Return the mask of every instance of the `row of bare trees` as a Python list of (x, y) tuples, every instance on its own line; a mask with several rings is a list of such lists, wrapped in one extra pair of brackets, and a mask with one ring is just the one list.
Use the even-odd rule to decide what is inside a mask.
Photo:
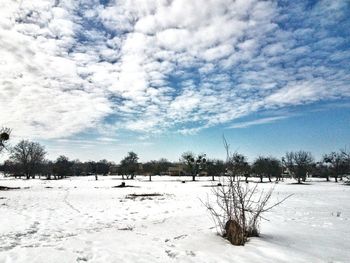
[(47, 179), (62, 179), (72, 175), (76, 176), (94, 174), (98, 174), (107, 175), (112, 164), (106, 160), (103, 160), (96, 162), (91, 161), (87, 162), (81, 162), (78, 160), (71, 160), (67, 157), (62, 155), (58, 157), (55, 161), (46, 160), (46, 152), (43, 146), (38, 143), (25, 140), (23, 140), (10, 149), (10, 158), (3, 163), (1, 170), (7, 175), (12, 175), (16, 177), (24, 177), (28, 179), (42, 176), (47, 177)]
[(198, 174), (198, 170), (203, 170), (213, 177), (221, 174), (232, 175), (245, 178), (245, 180), (248, 184), (249, 177), (259, 177), (261, 183), (265, 177), (270, 183), (274, 177), (276, 181), (282, 180), (284, 176), (293, 177), (300, 183), (304, 182), (308, 176), (324, 178), (329, 181), (330, 177), (334, 177), (335, 182), (343, 179), (343, 176), (350, 174), (350, 153), (344, 149), (337, 152), (333, 152), (324, 155), (320, 161), (315, 162), (314, 158), (310, 152), (301, 151), (287, 152), (285, 156), (280, 159), (270, 156), (259, 156), (250, 164), (246, 156), (238, 152), (230, 153), (226, 162), (216, 160), (214, 161), (207, 160), (205, 163), (196, 161), (201, 155), (196, 156), (194, 153), (187, 152), (182, 155), (181, 161), (186, 165), (187, 169), (194, 178)]
[(10, 158), (3, 163), (0, 167), (0, 170), (4, 172), (5, 175), (9, 175), (17, 177), (24, 177), (28, 179), (35, 178), (36, 176), (45, 177), (48, 179), (61, 179), (70, 176), (95, 175), (97, 181), (97, 175), (106, 175), (112, 173), (122, 175), (122, 179), (133, 179), (137, 173), (146, 171), (150, 174), (155, 175), (167, 170), (171, 163), (165, 159), (162, 159), (158, 161), (151, 161), (143, 164), (143, 166), (138, 162), (139, 158), (137, 154), (133, 152), (129, 152), (121, 161), (119, 165), (117, 165), (104, 159), (97, 162), (94, 161), (82, 162), (78, 160), (71, 160), (67, 157), (63, 155), (59, 156), (56, 160), (52, 161), (46, 159), (46, 152), (43, 146), (38, 143), (25, 140), (22, 140), (13, 147), (9, 148)]
[[(236, 176), (243, 177), (248, 184), (249, 177), (258, 177), (262, 183), (265, 177), (270, 183), (274, 177), (276, 181), (282, 180), (284, 176), (290, 176), (296, 179), (300, 183), (306, 180), (307, 176), (320, 177), (325, 178), (328, 182), (332, 176), (335, 181), (342, 180), (344, 176), (350, 174), (350, 153), (346, 150), (342, 150), (325, 154), (320, 161), (316, 162), (310, 152), (303, 151), (287, 152), (285, 156), (280, 159), (269, 156), (260, 156), (251, 163), (249, 163), (247, 157), (238, 152), (230, 153), (228, 159), (224, 161), (220, 160), (207, 158), (205, 154), (195, 154), (191, 152), (186, 152), (182, 154), (179, 163), (173, 163), (163, 158), (155, 162), (155, 160), (140, 164), (138, 155), (133, 152), (129, 152), (121, 161), (118, 165), (107, 160), (83, 162), (76, 160), (71, 160), (67, 157), (63, 155), (58, 157), (55, 161), (46, 160), (46, 152), (43, 146), (36, 142), (23, 140), (13, 147), (9, 148), (10, 153), (10, 157), (1, 167), (4, 173), (33, 179), (35, 175), (46, 176), (49, 180), (52, 177), (58, 179), (73, 175), (77, 176), (84, 175), (95, 174), (97, 180), (97, 174), (106, 175), (110, 173), (122, 175), (123, 179), (134, 179), (136, 174), (148, 174), (151, 180), (151, 175), (158, 175), (166, 173), (169, 168), (181, 164), (184, 168), (184, 174), (192, 176), (193, 182), (202, 171), (214, 180), (216, 176), (235, 174)], [(1, 136), (0, 147), (4, 148), (9, 138), (10, 130), (1, 130)]]

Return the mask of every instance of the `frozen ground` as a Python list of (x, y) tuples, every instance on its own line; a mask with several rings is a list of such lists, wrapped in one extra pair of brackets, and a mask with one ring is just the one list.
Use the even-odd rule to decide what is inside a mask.
[[(253, 238), (243, 247), (235, 247), (216, 234), (214, 225), (200, 201), (210, 194), (210, 178), (200, 178), (199, 182), (187, 182), (183, 185), (177, 177), (154, 177), (152, 182), (148, 182), (146, 177), (139, 177), (134, 181), (126, 182), (140, 188), (111, 188), (121, 183), (120, 177), (101, 177), (98, 182), (92, 177), (71, 178), (57, 181), (0, 179), (0, 186), (20, 186), (21, 190), (0, 191), (0, 262), (231, 262), (350, 262), (350, 187), (332, 182), (313, 182), (309, 185), (295, 185), (288, 181), (277, 184), (274, 199), (280, 199), (294, 192), (293, 196), (266, 216), (270, 221), (261, 222), (262, 237)], [(135, 193), (160, 193), (164, 196), (130, 199), (125, 196)], [(261, 188), (271, 187), (270, 183), (260, 184)]]

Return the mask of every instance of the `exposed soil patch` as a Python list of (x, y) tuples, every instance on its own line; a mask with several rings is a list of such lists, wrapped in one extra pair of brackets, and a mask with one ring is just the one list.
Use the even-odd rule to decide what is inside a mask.
[(139, 188), (139, 186), (126, 185), (125, 182), (120, 183), (122, 184), (116, 186), (112, 186), (112, 188), (123, 188), (130, 187)]
[(163, 194), (155, 193), (145, 193), (141, 194), (130, 194), (125, 197), (126, 199), (130, 199), (134, 200), (137, 199), (141, 201), (146, 200), (152, 200), (154, 196), (155, 197), (159, 197), (164, 195)]
[(133, 231), (134, 227), (132, 226), (126, 226), (128, 227), (118, 228), (118, 230), (125, 231)]
[(159, 196), (163, 196), (163, 194), (155, 193), (146, 193), (142, 194), (130, 194), (127, 196), (135, 198), (138, 197), (148, 197)]
[(297, 182), (293, 183), (289, 183), (286, 185), (313, 185), (310, 183), (304, 183), (306, 182), (300, 183)]
[(201, 186), (203, 187), (215, 187), (222, 186), (222, 184), (220, 183), (216, 183), (218, 184), (206, 185)]
[(14, 187), (0, 186), (0, 191), (15, 190), (17, 190), (21, 188), (19, 187)]

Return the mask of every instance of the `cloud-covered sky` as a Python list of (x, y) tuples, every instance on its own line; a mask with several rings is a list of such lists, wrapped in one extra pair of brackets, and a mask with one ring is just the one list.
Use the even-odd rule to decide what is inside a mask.
[(34, 139), (57, 145), (80, 145), (81, 151), (90, 144), (107, 148), (111, 144), (125, 145), (125, 138), (145, 147), (161, 136), (194, 137), (213, 130), (228, 133), (234, 129), (244, 130), (269, 123), (285, 122), (291, 115), (289, 109), (313, 105), (313, 111), (325, 103), (342, 103), (350, 101), (350, 2), (346, 0), (295, 1), (221, 0), (114, 0), (2, 0), (0, 7), (0, 124), (11, 127), (16, 137)]

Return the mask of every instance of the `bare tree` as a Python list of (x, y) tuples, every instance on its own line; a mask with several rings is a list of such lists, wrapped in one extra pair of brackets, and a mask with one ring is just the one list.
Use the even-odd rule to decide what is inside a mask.
[(138, 171), (139, 167), (138, 160), (139, 158), (136, 153), (132, 152), (127, 153), (129, 154), (123, 159), (122, 160), (120, 166), (121, 169), (124, 177), (124, 174), (126, 174), (128, 180), (130, 175), (131, 180), (132, 179), (134, 179), (135, 173)]
[(152, 160), (143, 164), (143, 172), (149, 176), (149, 181), (152, 181), (152, 175), (161, 175), (162, 173), (166, 173), (166, 172), (171, 165), (171, 162), (164, 158), (162, 158), (158, 160)]
[(206, 155), (204, 154), (200, 154), (196, 156), (196, 155), (191, 152), (187, 152), (183, 153), (180, 159), (180, 162), (184, 163), (186, 165), (187, 171), (187, 172), (191, 174), (192, 178), (192, 181), (195, 181), (195, 178), (200, 171), (205, 169), (206, 167)]
[(195, 154), (189, 151), (182, 153), (180, 160), (181, 163), (185, 164), (185, 168), (187, 173), (191, 175), (193, 178), (193, 182), (195, 179), (194, 170), (195, 158)]
[(224, 174), (225, 172), (225, 165), (223, 161), (222, 160), (212, 159), (211, 160), (207, 160), (206, 165), (206, 170), (208, 173), (208, 175), (212, 177), (212, 181), (216, 180), (215, 179), (215, 176), (219, 176)]
[(329, 164), (328, 164), (324, 161), (325, 157), (326, 156), (324, 156), (321, 161), (317, 162), (313, 165), (312, 172), (313, 176), (319, 177), (321, 178), (325, 178), (328, 183), (330, 181), (329, 176), (331, 172), (330, 169)]
[(246, 157), (243, 155), (236, 152), (235, 152), (230, 156), (229, 161), (230, 165), (233, 169), (233, 174), (237, 177), (245, 176), (245, 182), (248, 183), (248, 179), (250, 172), (250, 167)]
[(38, 143), (25, 140), (21, 140), (16, 146), (11, 149), (11, 154), (10, 159), (15, 162), (19, 164), (21, 172), (25, 175), (28, 180), (30, 177), (35, 178), (35, 175), (38, 171), (40, 165), (44, 160), (46, 153), (43, 146)]
[(344, 155), (344, 152), (331, 152), (330, 154), (324, 155), (323, 161), (330, 166), (331, 173), (333, 174), (336, 183), (337, 181), (338, 183), (338, 178), (339, 176), (341, 181), (342, 179), (342, 175), (346, 173), (346, 165), (347, 167), (346, 155)]
[(297, 178), (299, 184), (306, 180), (306, 174), (312, 170), (312, 165), (314, 160), (310, 152), (303, 151), (299, 150), (301, 151), (293, 152), (287, 152), (285, 158), (285, 164), (292, 175)]
[(276, 177), (276, 182), (280, 179), (282, 171), (282, 167), (280, 162), (277, 158), (269, 157), (264, 157), (260, 156), (254, 161), (252, 171), (253, 169), (253, 172), (260, 176), (260, 182), (263, 182), (263, 177), (267, 176), (270, 182), (272, 182), (271, 176), (272, 177)]
[(263, 182), (263, 178), (266, 176), (267, 170), (267, 165), (266, 158), (262, 156), (259, 156), (254, 162), (252, 168), (253, 172), (260, 177), (260, 181), (261, 183)]
[(62, 155), (58, 157), (53, 165), (53, 171), (55, 175), (56, 176), (60, 179), (66, 178), (67, 176), (72, 175), (72, 168), (73, 164), (69, 159), (68, 157)]
[(101, 175), (106, 176), (109, 172), (110, 168), (112, 164), (105, 159), (101, 160), (96, 163), (96, 173), (99, 174), (103, 174)]
[(240, 154), (236, 151), (232, 153), (231, 154), (230, 147), (230, 146), (227, 141), (224, 135), (223, 138), (223, 142), (226, 153), (226, 169), (227, 175), (233, 175), (232, 180), (236, 181), (236, 177), (238, 180), (240, 176), (244, 176), (245, 178), (246, 183), (248, 183), (248, 179), (251, 168), (248, 162), (246, 157), (244, 155)]

